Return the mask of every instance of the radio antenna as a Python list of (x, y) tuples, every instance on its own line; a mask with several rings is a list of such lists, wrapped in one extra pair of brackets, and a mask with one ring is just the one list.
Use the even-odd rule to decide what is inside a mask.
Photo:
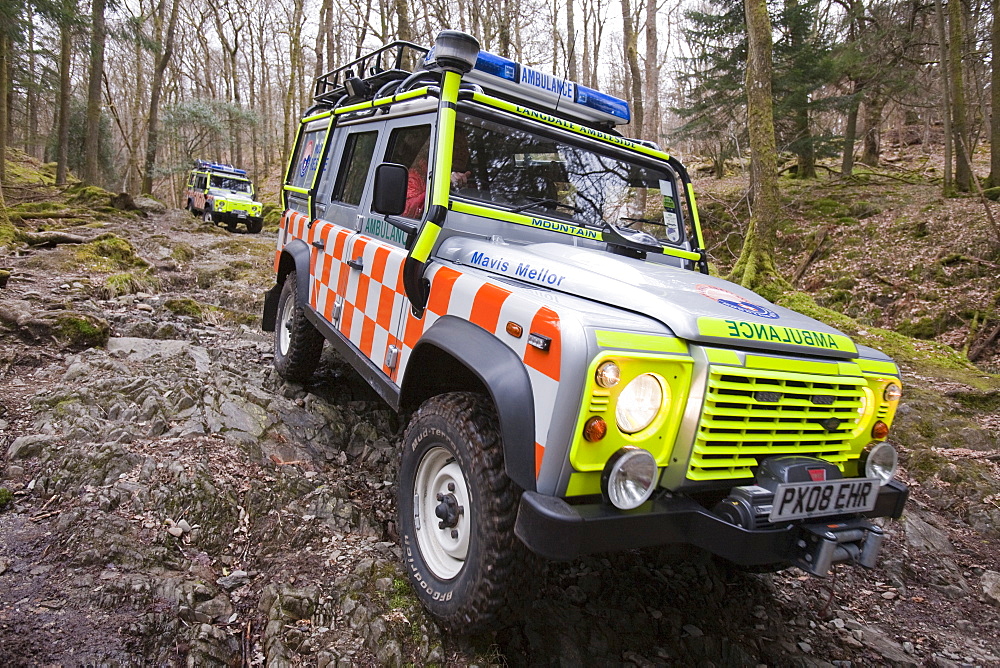
[[(554, 108), (554, 112), (558, 112), (558, 108), (564, 94), (564, 85), (567, 89), (569, 87), (568, 76), (569, 65), (575, 54), (575, 48), (576, 36), (578, 31), (574, 31), (573, 38), (567, 53), (566, 61), (564, 69), (564, 75), (562, 78), (562, 85), (560, 85), (556, 102)], [(572, 85), (576, 85), (574, 81)]]

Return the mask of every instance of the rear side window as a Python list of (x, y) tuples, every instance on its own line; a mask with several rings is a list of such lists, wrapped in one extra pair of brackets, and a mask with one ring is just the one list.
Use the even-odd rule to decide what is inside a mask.
[(353, 205), (360, 205), (377, 141), (378, 131), (371, 131), (351, 134), (347, 138), (335, 188), (332, 196), (333, 200)]

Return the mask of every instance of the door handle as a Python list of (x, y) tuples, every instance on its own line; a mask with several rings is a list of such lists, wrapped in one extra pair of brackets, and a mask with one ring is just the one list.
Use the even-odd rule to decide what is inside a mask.
[(353, 260), (348, 260), (346, 264), (353, 269), (358, 270), (363, 270), (364, 265), (363, 261), (363, 257), (359, 257)]
[(318, 249), (323, 250), (325, 247), (325, 243), (321, 240), (315, 240), (311, 242), (311, 244)]

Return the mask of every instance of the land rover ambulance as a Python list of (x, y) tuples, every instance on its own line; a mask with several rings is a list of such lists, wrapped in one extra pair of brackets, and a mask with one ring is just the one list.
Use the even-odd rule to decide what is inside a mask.
[(407, 572), (421, 601), (446, 627), (465, 631), (490, 625), (529, 570), (521, 567), (527, 550), (550, 559), (663, 544), (692, 545), (742, 566), (773, 569), (793, 565), (821, 577), (838, 563), (873, 567), (885, 535), (873, 518), (899, 518), (909, 490), (895, 478), (897, 456), (887, 437), (901, 394), (900, 372), (892, 360), (831, 328), (709, 274), (695, 198), (685, 166), (649, 142), (627, 139), (614, 129), (631, 118), (627, 102), (490, 53), (464, 32), (442, 31), (431, 49), (397, 41), (317, 78), (313, 106), (302, 119), (284, 187), (285, 206), (274, 262), (276, 282), (265, 298), (263, 328), (275, 332), (274, 365), (290, 381), (307, 381), (328, 341), (408, 423), (403, 437), (398, 482), (398, 528)]
[(254, 188), (245, 170), (236, 168), (231, 165), (198, 160), (194, 168), (189, 172), (185, 194), (186, 203), (185, 208), (194, 215), (200, 215), (205, 222), (224, 222), (229, 231), (235, 231), (240, 223), (244, 224), (249, 233), (259, 233), (263, 226), (262, 203), (254, 199)]

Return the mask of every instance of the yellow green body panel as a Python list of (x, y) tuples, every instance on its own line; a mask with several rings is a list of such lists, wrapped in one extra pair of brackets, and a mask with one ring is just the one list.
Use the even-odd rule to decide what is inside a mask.
[[(569, 456), (574, 470), (580, 472), (600, 472), (614, 452), (625, 446), (637, 446), (649, 451), (661, 468), (669, 463), (688, 397), (694, 362), (690, 357), (649, 353), (639, 353), (623, 350), (605, 350), (593, 360), (588, 370), (588, 380)], [(635, 434), (624, 433), (618, 428), (615, 416), (616, 403), (621, 392), (632, 380), (644, 373), (654, 374), (664, 391), (664, 406), (649, 426)], [(601, 388), (594, 379), (598, 366), (607, 361), (614, 361), (621, 370), (621, 381), (613, 388)], [(601, 417), (607, 425), (607, 435), (598, 442), (587, 441), (583, 436), (584, 425), (593, 417)]]

